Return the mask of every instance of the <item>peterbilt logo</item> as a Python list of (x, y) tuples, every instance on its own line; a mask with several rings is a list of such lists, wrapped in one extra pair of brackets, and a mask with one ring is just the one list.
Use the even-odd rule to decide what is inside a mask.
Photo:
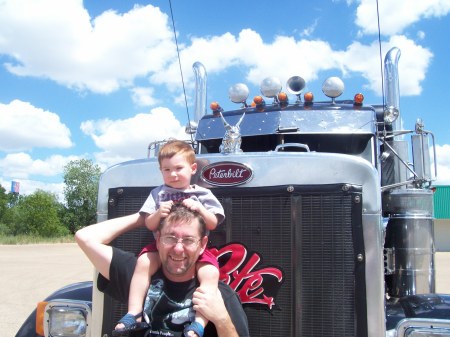
[(235, 162), (217, 162), (209, 165), (203, 168), (200, 175), (202, 180), (211, 185), (216, 186), (234, 186), (243, 184), (247, 182), (252, 179), (253, 175), (253, 171), (247, 166), (243, 164)]

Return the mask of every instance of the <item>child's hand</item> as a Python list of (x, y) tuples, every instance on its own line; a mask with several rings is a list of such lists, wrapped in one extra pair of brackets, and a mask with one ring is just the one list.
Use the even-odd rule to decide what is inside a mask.
[(171, 210), (173, 203), (173, 201), (172, 200), (168, 200), (170, 201), (161, 202), (158, 210), (160, 214), (161, 218), (163, 218), (167, 217)]
[(192, 211), (197, 212), (201, 214), (204, 209), (205, 209), (201, 202), (198, 201), (191, 198), (189, 198), (184, 200), (183, 199), (182, 203), (184, 206), (188, 208)]

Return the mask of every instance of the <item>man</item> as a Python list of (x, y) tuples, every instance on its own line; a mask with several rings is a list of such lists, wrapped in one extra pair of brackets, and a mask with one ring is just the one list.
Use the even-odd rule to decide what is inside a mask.
[[(149, 322), (151, 332), (149, 336), (169, 335), (174, 336), (183, 336), (183, 330), (194, 318), (195, 314), (193, 310), (198, 311), (212, 323), (207, 326), (204, 333), (204, 337), (218, 336), (223, 337), (245, 337), (249, 336), (247, 319), (237, 296), (227, 285), (220, 283), (218, 292), (214, 293), (207, 292), (199, 286), (196, 277), (195, 264), (200, 254), (205, 250), (208, 239), (205, 235), (205, 224), (203, 218), (181, 205), (176, 205), (159, 227), (156, 234), (156, 242), (161, 261), (161, 269), (153, 278), (144, 304), (144, 315)], [(86, 227), (78, 231), (75, 236), (77, 243), (100, 273), (98, 283), (99, 289), (119, 300), (126, 303), (131, 279), (136, 261), (136, 257), (130, 253), (107, 245), (116, 237), (130, 230), (144, 225), (143, 218), (137, 213), (126, 217), (113, 219), (94, 225)]]

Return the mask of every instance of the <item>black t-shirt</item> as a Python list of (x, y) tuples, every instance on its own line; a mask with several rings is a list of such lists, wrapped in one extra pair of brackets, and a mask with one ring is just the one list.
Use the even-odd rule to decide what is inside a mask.
[[(152, 281), (145, 300), (144, 309), (145, 314), (151, 327), (148, 333), (149, 337), (164, 336), (183, 337), (184, 327), (195, 320), (195, 312), (192, 307), (192, 295), (199, 284), (196, 279), (186, 282), (173, 282), (167, 279), (160, 270), (152, 277)], [(220, 281), (219, 286), (225, 305), (240, 336), (244, 337), (249, 336), (248, 331), (248, 323), (237, 294), (227, 285)], [(213, 337), (218, 335), (213, 324), (209, 323), (205, 330), (204, 337)]]
[[(192, 297), (193, 293), (198, 286), (198, 280), (194, 280), (187, 282), (172, 282), (166, 279), (160, 269), (156, 274), (152, 276), (152, 282), (146, 297), (145, 308), (150, 319), (152, 328), (150, 333), (145, 336), (148, 337), (164, 336), (173, 337), (182, 337), (182, 333), (186, 324), (193, 322), (195, 313), (192, 308)], [(128, 299), (130, 283), (134, 272), (136, 261), (136, 256), (132, 253), (113, 247), (113, 253), (109, 273), (109, 280), (99, 273), (97, 284), (98, 289), (108, 295), (123, 303), (127, 303)], [(238, 295), (226, 284), (219, 282), (219, 286), (225, 305), (233, 323), (240, 337), (249, 337), (248, 323), (246, 315), (243, 309)], [(213, 324), (209, 323), (205, 329), (204, 337), (216, 337), (217, 333)]]

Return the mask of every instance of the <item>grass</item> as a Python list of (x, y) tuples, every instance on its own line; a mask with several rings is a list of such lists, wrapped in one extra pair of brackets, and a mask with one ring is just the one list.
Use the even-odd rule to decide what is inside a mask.
[(73, 235), (68, 235), (60, 237), (42, 237), (27, 235), (10, 236), (0, 235), (0, 245), (12, 245), (33, 244), (56, 243), (74, 243), (75, 241)]

